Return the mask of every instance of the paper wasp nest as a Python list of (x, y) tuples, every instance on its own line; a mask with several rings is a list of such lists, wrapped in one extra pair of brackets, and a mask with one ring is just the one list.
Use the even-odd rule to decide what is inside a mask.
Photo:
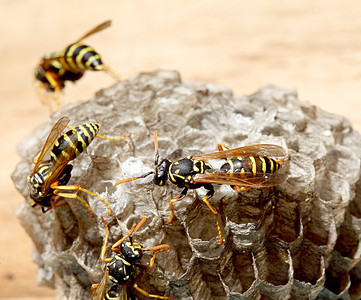
[[(360, 173), (361, 139), (347, 120), (299, 100), (295, 91), (269, 86), (250, 96), (235, 96), (230, 90), (206, 83), (184, 82), (176, 72), (160, 71), (142, 74), (103, 90), (88, 102), (70, 105), (53, 116), (51, 122), (37, 130), (19, 149), (23, 158), (13, 175), (13, 180), (27, 201), (17, 210), (18, 218), (33, 240), (36, 248), (34, 259), (39, 266), (38, 280), (56, 288), (58, 299), (89, 299), (91, 295), (90, 286), (100, 280), (104, 267), (99, 258), (105, 232), (99, 216), (104, 216), (110, 224), (110, 245), (126, 234), (131, 226), (139, 221), (140, 216), (147, 216), (147, 222), (134, 237), (146, 248), (167, 242), (172, 251), (159, 254), (153, 268), (148, 271), (140, 270), (136, 275), (138, 286), (155, 294), (175, 295), (179, 299), (261, 299), (337, 299), (359, 299), (361, 295), (361, 268), (359, 242), (361, 230), (361, 184)], [(200, 199), (205, 193), (204, 189), (190, 190), (186, 198), (174, 204), (176, 217), (170, 226), (167, 222), (170, 215), (169, 200), (182, 192), (177, 186), (160, 187), (153, 184), (151, 177), (113, 187), (118, 180), (143, 174), (154, 169), (154, 153), (153, 132), (159, 130), (158, 136), (160, 156), (173, 160), (197, 153), (215, 152), (218, 142), (234, 147), (257, 143), (271, 143), (283, 146), (288, 152), (289, 177), (285, 183), (270, 189), (253, 189), (237, 194), (228, 186), (215, 186), (215, 195), (210, 201), (220, 214), (221, 226), (225, 242), (222, 246), (218, 244), (215, 217)], [(129, 132), (132, 138), (114, 142), (95, 139), (84, 153), (73, 161), (74, 168), (70, 184), (79, 184), (109, 200), (114, 217), (108, 217), (105, 205), (94, 197), (82, 194), (97, 215), (93, 220), (87, 210), (78, 200), (67, 199), (69, 205), (60, 207), (43, 214), (39, 207), (31, 208), (26, 179), (33, 167), (32, 160), (41, 148), (53, 123), (63, 115), (70, 117), (72, 127), (89, 121), (101, 123), (100, 135), (119, 136)], [(150, 256), (146, 255), (142, 262), (149, 262)], [(107, 257), (114, 255), (108, 250)], [(141, 300), (145, 297), (136, 293)]]

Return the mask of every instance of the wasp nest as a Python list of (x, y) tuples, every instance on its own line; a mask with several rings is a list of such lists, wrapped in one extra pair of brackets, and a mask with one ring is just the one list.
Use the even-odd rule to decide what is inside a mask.
[[(105, 216), (110, 226), (110, 245), (126, 234), (132, 225), (139, 222), (139, 216), (147, 216), (147, 222), (134, 236), (145, 248), (167, 243), (172, 251), (158, 254), (154, 267), (148, 271), (138, 270), (135, 281), (142, 288), (154, 294), (173, 295), (178, 299), (260, 299), (312, 299), (361, 298), (361, 269), (359, 243), (361, 228), (361, 184), (360, 173), (361, 139), (345, 118), (325, 112), (310, 104), (299, 100), (295, 91), (269, 86), (250, 96), (235, 96), (230, 90), (206, 83), (182, 82), (178, 73), (161, 71), (152, 73), (144, 73), (99, 92), (94, 99), (84, 103), (72, 104), (52, 116), (52, 123), (64, 115), (69, 117), (73, 126), (92, 121), (102, 124), (100, 135), (119, 136), (128, 132), (132, 137), (121, 141), (94, 140), (83, 154), (72, 162), (74, 167), (70, 184), (81, 183), (83, 187), (108, 199), (114, 217), (109, 217), (103, 203), (96, 198), (79, 192), (89, 203), (96, 216), (93, 220), (84, 205), (79, 200), (65, 199), (68, 204), (43, 214), (39, 208), (31, 208), (26, 179), (33, 167), (32, 161), (42, 146), (51, 127), (50, 123), (37, 130), (31, 138), (18, 148), (23, 158), (13, 175), (13, 180), (26, 201), (17, 211), (17, 216), (35, 244), (34, 259), (39, 266), (38, 281), (56, 287), (58, 299), (89, 299), (91, 295), (90, 285), (100, 281), (105, 264), (99, 258), (105, 232), (100, 216)], [(187, 196), (175, 204), (175, 218), (172, 224), (166, 223), (170, 215), (169, 200), (182, 192), (177, 186), (155, 186), (151, 177), (113, 187), (118, 180), (143, 174), (154, 169), (153, 132), (158, 129), (159, 155), (173, 160), (197, 153), (215, 152), (218, 143), (224, 143), (232, 147), (258, 143), (278, 144), (287, 149), (289, 173), (287, 181), (273, 188), (248, 190), (238, 194), (227, 185), (215, 185), (215, 196), (209, 201), (219, 213), (225, 243), (219, 246), (215, 217), (200, 199), (207, 192), (202, 188), (189, 191)], [(108, 250), (106, 257), (114, 255)]]

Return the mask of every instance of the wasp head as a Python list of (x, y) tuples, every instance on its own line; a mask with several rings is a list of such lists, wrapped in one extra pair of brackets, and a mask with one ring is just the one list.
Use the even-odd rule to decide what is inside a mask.
[(128, 241), (123, 241), (121, 245), (121, 252), (127, 262), (131, 263), (135, 263), (140, 261), (143, 255), (143, 252), (142, 247), (139, 243)]
[(164, 186), (166, 184), (168, 177), (168, 173), (169, 167), (171, 163), (169, 160), (165, 159), (164, 159), (155, 167), (154, 176), (154, 183), (160, 186)]

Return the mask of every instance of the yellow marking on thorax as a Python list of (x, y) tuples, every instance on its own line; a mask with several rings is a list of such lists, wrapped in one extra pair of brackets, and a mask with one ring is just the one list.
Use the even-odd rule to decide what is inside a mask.
[(234, 167), (233, 163), (231, 159), (228, 159), (227, 161), (230, 166), (229, 174), (230, 173), (234, 173)]
[(260, 161), (261, 159), (262, 165), (262, 169), (263, 173), (266, 173), (267, 169), (267, 167), (264, 157), (260, 156), (259, 157)]
[(55, 162), (57, 158), (55, 154), (54, 154), (51, 150), (50, 155), (53, 159)]
[(75, 50), (80, 46), (82, 45), (77, 43), (72, 45), (69, 48), (65, 58), (67, 63), (68, 63), (71, 68), (72, 68), (71, 71), (81, 71), (81, 70), (76, 64), (73, 59), (73, 55)]
[(257, 167), (255, 159), (253, 156), (249, 156), (250, 162), (251, 160), (252, 169), (252, 173), (255, 174), (256, 174), (257, 170)]
[(193, 170), (198, 173), (200, 170), (194, 163), (193, 168)]

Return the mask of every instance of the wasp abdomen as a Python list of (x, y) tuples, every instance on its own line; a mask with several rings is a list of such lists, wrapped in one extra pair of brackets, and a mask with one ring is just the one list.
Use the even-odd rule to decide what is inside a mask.
[(65, 69), (74, 72), (81, 72), (87, 70), (103, 70), (104, 66), (99, 54), (91, 47), (80, 43), (76, 43), (70, 45), (63, 50), (60, 60)]
[(127, 281), (127, 280), (131, 279), (134, 274), (134, 269), (132, 264), (128, 262), (124, 258), (119, 255), (116, 255), (111, 261), (108, 265), (109, 275), (110, 280), (114, 283), (120, 285)]
[(220, 168), (222, 172), (230, 173), (234, 173), (238, 172), (243, 173), (251, 173), (255, 174), (260, 173), (273, 173), (277, 171), (281, 167), (279, 163), (275, 160), (271, 158), (262, 156), (244, 156), (244, 157), (228, 159), (226, 163)]
[(51, 157), (51, 162), (56, 161), (59, 157), (63, 156), (67, 158), (67, 160), (71, 160), (75, 158), (81, 154), (87, 147), (96, 136), (100, 128), (100, 125), (95, 123), (88, 123), (83, 125), (75, 127), (74, 129), (70, 130), (62, 135), (58, 139), (54, 144), (54, 146), (50, 153)]

